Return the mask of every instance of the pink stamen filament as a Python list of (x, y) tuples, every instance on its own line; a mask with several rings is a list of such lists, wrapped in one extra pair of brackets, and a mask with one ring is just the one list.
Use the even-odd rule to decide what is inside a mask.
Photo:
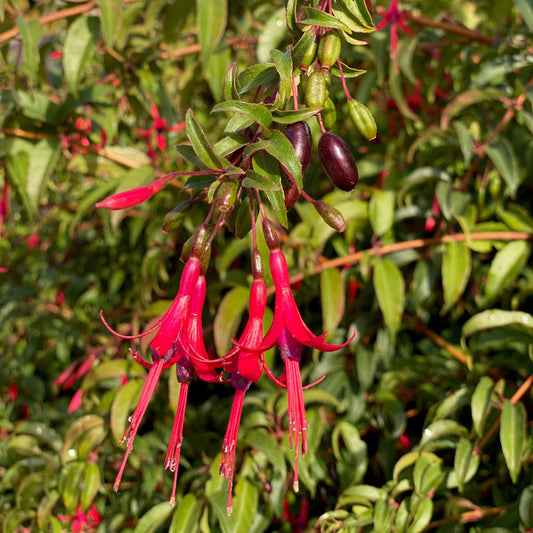
[(149, 372), (138, 404), (130, 418), (130, 424), (120, 441), (119, 444), (126, 442), (127, 446), (126, 451), (114, 484), (114, 491), (118, 490), (127, 460), (133, 448), (133, 443), (143, 417), (150, 400), (155, 390), (165, 362), (163, 359), (158, 359), (152, 365)]
[(227, 508), (228, 517), (232, 512), (232, 495), (234, 471), (236, 444), (241, 417), (245, 391), (240, 389), (236, 389), (229, 421), (225, 437), (223, 443), (223, 448), (219, 472), (229, 481)]
[(180, 385), (180, 389), (178, 403), (167, 454), (165, 462), (165, 469), (167, 469), (174, 473), (174, 478), (172, 491), (170, 501), (171, 506), (175, 505), (177, 480), (182, 442), (183, 442), (183, 429), (187, 399), (189, 382), (182, 382)]

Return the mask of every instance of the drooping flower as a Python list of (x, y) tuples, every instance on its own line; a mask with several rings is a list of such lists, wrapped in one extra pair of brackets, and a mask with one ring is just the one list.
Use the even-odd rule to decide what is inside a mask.
[(66, 523), (70, 522), (71, 526), (70, 530), (74, 533), (79, 533), (84, 532), (95, 531), (101, 521), (100, 515), (94, 503), (92, 503), (86, 512), (82, 511), (81, 503), (71, 515), (66, 515), (58, 514), (57, 517), (61, 523)]
[[(262, 374), (263, 366), (261, 361), (262, 353), (255, 350), (249, 351), (239, 346), (249, 346), (255, 349), (261, 345), (263, 337), (263, 320), (266, 307), (266, 286), (261, 272), (256, 268), (254, 272), (254, 280), (251, 288), (249, 302), (249, 319), (236, 347), (228, 353), (232, 356), (232, 373), (230, 381), (235, 390), (234, 398), (227, 428), (223, 443), (222, 454), (219, 472), (229, 481), (227, 508), (228, 516), (232, 511), (232, 497), (235, 457), (238, 434), (242, 412), (244, 397), (252, 382), (258, 381)], [(260, 264), (258, 253), (254, 255), (254, 265)]]
[(304, 322), (297, 307), (290, 285), (288, 268), (285, 257), (279, 248), (270, 249), (269, 263), (276, 291), (274, 317), (272, 324), (263, 341), (260, 351), (266, 351), (275, 345), (284, 327), (288, 330), (291, 336), (302, 345), (328, 352), (338, 350), (347, 345), (353, 337), (340, 346), (325, 342), (326, 332), (318, 336), (313, 334)]
[(404, 22), (404, 16), (398, 6), (398, 0), (391, 0), (390, 6), (383, 15), (383, 19), (376, 26), (376, 30), (380, 30), (384, 28), (388, 25), (390, 25), (390, 57), (393, 59), (396, 72), (398, 71), (397, 58), (398, 32), (398, 25), (401, 30), (410, 35), (414, 33)]
[(168, 126), (165, 118), (161, 118), (157, 106), (152, 103), (150, 110), (153, 121), (153, 125), (148, 129), (136, 129), (137, 133), (144, 137), (147, 143), (147, 153), (151, 160), (155, 163), (156, 154), (152, 146), (152, 139), (155, 133), (157, 147), (165, 153), (167, 144), (164, 132), (175, 131), (181, 131), (185, 126), (185, 121), (173, 126)]
[[(175, 363), (180, 356), (172, 349), (188, 318), (191, 301), (201, 269), (201, 264), (199, 258), (192, 255), (185, 265), (177, 295), (169, 308), (155, 325), (151, 328), (137, 335), (122, 335), (111, 328), (104, 318), (102, 311), (100, 314), (103, 322), (107, 329), (116, 336), (123, 339), (135, 339), (143, 337), (152, 333), (157, 330), (158, 332), (150, 344), (151, 349), (158, 359), (167, 358), (168, 367)], [(137, 354), (133, 354), (137, 361), (141, 360)]]

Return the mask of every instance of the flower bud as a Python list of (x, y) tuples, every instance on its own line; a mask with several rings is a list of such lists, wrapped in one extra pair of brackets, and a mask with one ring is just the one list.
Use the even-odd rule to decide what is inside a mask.
[(262, 222), (263, 233), (265, 238), (266, 243), (270, 250), (277, 249), (279, 248), (279, 238), (275, 229), (271, 221), (265, 218), (264, 218)]
[(372, 140), (376, 137), (377, 131), (377, 125), (369, 109), (363, 104), (354, 99), (349, 99), (348, 104), (349, 112), (353, 122), (360, 133), (364, 137), (368, 140)]
[(314, 201), (313, 206), (321, 217), (328, 225), (334, 229), (339, 232), (344, 232), (347, 226), (346, 222), (341, 212), (335, 208), (325, 202), (321, 201)]

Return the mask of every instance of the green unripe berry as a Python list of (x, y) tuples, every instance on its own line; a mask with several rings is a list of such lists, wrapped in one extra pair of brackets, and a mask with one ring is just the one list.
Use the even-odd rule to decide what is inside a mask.
[(377, 133), (377, 128), (376, 123), (369, 109), (363, 104), (354, 99), (349, 99), (348, 104), (349, 112), (353, 122), (360, 133), (364, 137), (368, 140), (371, 140), (375, 138)]
[(317, 56), (322, 68), (328, 69), (337, 62), (341, 52), (341, 39), (337, 31), (333, 30), (330, 30), (321, 37), (318, 47)]
[(302, 59), (300, 65), (300, 69), (307, 70), (309, 66), (313, 63), (316, 57), (317, 50), (318, 46), (316, 39), (312, 41), (312, 42), (305, 53), (304, 57)]
[(326, 72), (320, 71), (314, 71), (308, 79), (305, 94), (305, 102), (307, 107), (322, 107), (328, 97), (329, 93), (327, 81), (330, 75)]
[(326, 131), (330, 131), (334, 128), (336, 120), (336, 115), (337, 117), (335, 105), (331, 99), (332, 98), (327, 98), (322, 109), (321, 114), (322, 122)]

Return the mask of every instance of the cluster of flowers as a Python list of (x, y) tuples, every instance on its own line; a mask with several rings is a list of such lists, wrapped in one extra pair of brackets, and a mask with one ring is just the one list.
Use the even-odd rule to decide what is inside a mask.
[[(251, 384), (258, 381), (264, 372), (288, 393), (288, 421), (291, 447), (295, 453), (294, 490), (298, 492), (298, 459), (306, 453), (306, 436), (307, 424), (299, 365), (303, 345), (328, 352), (337, 350), (348, 344), (336, 345), (325, 342), (325, 333), (319, 336), (314, 335), (305, 324), (296, 305), (289, 281), (287, 262), (281, 250), (276, 232), (271, 222), (264, 216), (262, 225), (269, 252), (269, 264), (276, 291), (274, 316), (272, 324), (264, 336), (263, 331), (263, 319), (267, 302), (267, 291), (263, 275), (262, 259), (257, 247), (255, 235), (252, 256), (253, 282), (250, 291), (248, 321), (239, 339), (233, 341), (234, 347), (223, 357), (213, 359), (209, 357), (203, 337), (202, 314), (206, 291), (205, 269), (208, 258), (206, 239), (208, 232), (206, 225), (202, 225), (197, 231), (183, 271), (178, 292), (170, 307), (153, 327), (137, 335), (126, 336), (114, 331), (102, 316), (103, 323), (115, 335), (123, 339), (135, 339), (157, 332), (150, 344), (151, 363), (147, 363), (138, 353), (131, 351), (134, 359), (149, 370), (140, 398), (121, 443), (126, 443), (126, 451), (113, 488), (118, 490), (128, 457), (132, 450), (134, 440), (151, 397), (155, 390), (162, 371), (174, 366), (180, 387), (178, 405), (164, 468), (174, 472), (174, 480), (170, 503), (175, 504), (177, 478), (188, 389), (195, 374), (203, 381), (228, 383), (236, 390), (226, 433), (223, 443), (220, 474), (230, 481), (227, 510), (230, 515), (236, 444), (244, 397)], [(277, 344), (285, 370), (279, 380), (266, 368), (263, 353)], [(136, 189), (124, 194), (134, 197), (143, 191)]]

